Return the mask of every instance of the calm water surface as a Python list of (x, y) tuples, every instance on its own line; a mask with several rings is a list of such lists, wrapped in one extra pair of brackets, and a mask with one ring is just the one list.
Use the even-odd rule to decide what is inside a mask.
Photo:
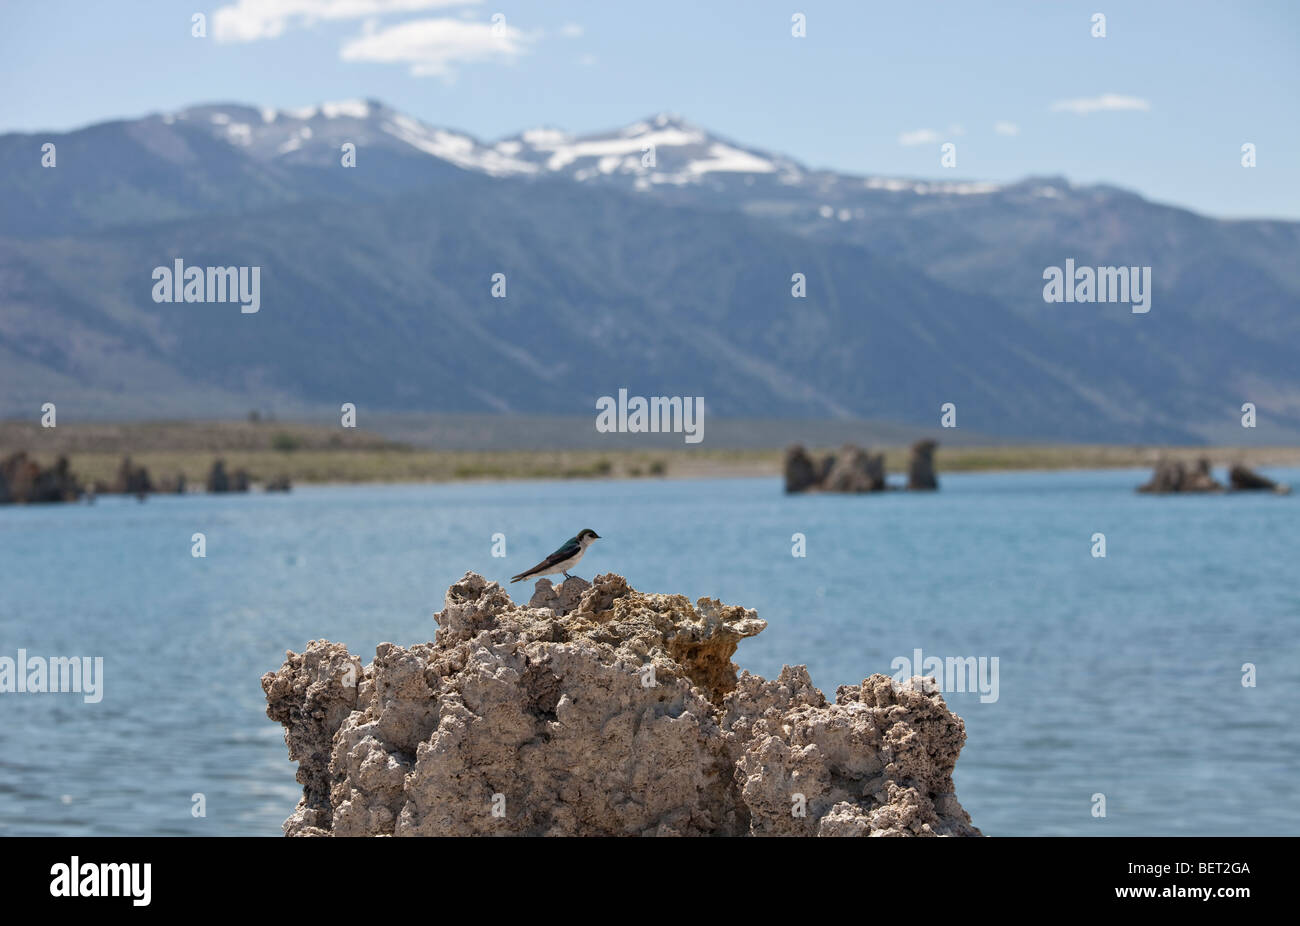
[[(259, 677), (314, 637), (341, 641), (368, 662), (377, 643), (428, 641), (447, 586), (469, 569), (501, 581), (529, 566), (583, 526), (603, 535), (576, 572), (620, 572), (638, 589), (713, 597), (754, 608), (770, 627), (737, 651), (741, 667), (771, 678), (786, 663), (805, 663), (828, 696), (920, 648), (926, 656), (998, 658), (998, 699), (984, 704), (977, 693), (949, 693), (947, 702), (965, 719), (969, 738), (956, 770), (957, 795), (987, 834), (1299, 834), (1300, 695), (1300, 496), (1147, 497), (1132, 492), (1145, 471), (950, 475), (938, 494), (786, 498), (775, 479), (302, 488), (287, 496), (158, 497), (143, 504), (111, 497), (88, 505), (0, 508), (0, 654), (103, 656), (104, 698), (93, 705), (72, 694), (0, 694), (0, 834), (276, 834), (300, 795), (278, 725), (266, 719)], [(207, 534), (207, 559), (190, 557), (190, 537)], [(507, 535), (509, 557), (491, 558), (491, 536)], [(1090, 555), (1094, 532), (1106, 533), (1107, 558)], [(1242, 664), (1257, 666), (1258, 687), (1242, 687)], [(806, 535), (807, 557), (791, 557), (793, 533)], [(1107, 818), (1091, 815), (1094, 793), (1106, 794)], [(192, 795), (205, 794), (207, 816), (191, 816)], [(1300, 487), (1300, 469), (1268, 473)]]

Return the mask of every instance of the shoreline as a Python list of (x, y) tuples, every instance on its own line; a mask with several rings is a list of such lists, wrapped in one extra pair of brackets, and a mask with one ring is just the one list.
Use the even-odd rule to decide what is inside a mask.
[[(287, 475), (294, 486), (381, 484), (400, 485), (583, 480), (629, 481), (761, 478), (780, 479), (782, 450), (616, 451), (537, 451), (339, 450), (274, 451), (270, 450), (149, 450), (138, 453), (113, 451), (59, 452), (27, 448), (28, 455), (43, 466), (52, 466), (61, 454), (67, 456), (71, 470), (86, 483), (110, 482), (126, 456), (158, 479), (183, 475), (188, 486), (201, 487), (215, 459), (223, 459), (230, 470), (246, 469), (255, 485)], [(1192, 462), (1205, 456), (1218, 469), (1239, 461), (1254, 468), (1300, 466), (1300, 448), (1124, 448), (1086, 445), (1074, 447), (939, 448), (934, 465), (939, 477), (963, 473), (1059, 472), (1067, 471), (1148, 470), (1161, 458)], [(887, 477), (905, 476), (905, 448), (885, 448)], [(0, 459), (21, 448), (0, 446)]]
[[(254, 484), (286, 478), (294, 485), (402, 484), (585, 479), (688, 479), (781, 478), (786, 445), (755, 448), (698, 445), (561, 449), (465, 449), (437, 448), (396, 441), (375, 432), (290, 422), (226, 421), (96, 423), (77, 422), (46, 429), (31, 421), (0, 421), (0, 459), (20, 451), (45, 468), (66, 455), (71, 471), (86, 485), (112, 485), (125, 457), (147, 470), (155, 485), (183, 478), (187, 486), (202, 486), (218, 458), (230, 474), (243, 469)], [(964, 445), (943, 443), (943, 434), (936, 435), (941, 442), (933, 457), (938, 477), (965, 472), (1054, 472), (1067, 470), (1150, 469), (1162, 458), (1190, 464), (1207, 457), (1216, 468), (1241, 463), (1251, 467), (1300, 466), (1300, 446), (1191, 446), (1037, 443)], [(884, 454), (884, 471), (891, 479), (907, 472), (909, 452), (907, 443), (881, 441), (868, 449)], [(837, 452), (838, 446), (807, 445), (815, 453)]]

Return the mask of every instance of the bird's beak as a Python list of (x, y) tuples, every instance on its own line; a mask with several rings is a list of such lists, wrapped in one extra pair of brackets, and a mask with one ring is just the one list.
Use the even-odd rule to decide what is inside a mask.
[(594, 534), (593, 532), (593, 538), (591, 539), (602, 539), (599, 534)]

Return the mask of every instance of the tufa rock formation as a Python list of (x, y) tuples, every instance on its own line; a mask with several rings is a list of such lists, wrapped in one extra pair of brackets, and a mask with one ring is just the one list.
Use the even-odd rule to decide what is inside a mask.
[(1206, 458), (1200, 458), (1193, 469), (1188, 467), (1182, 462), (1177, 460), (1159, 460), (1149, 482), (1138, 487), (1137, 491), (1143, 493), (1160, 494), (1184, 492), (1217, 492), (1223, 490), (1223, 486), (1213, 478), (1210, 461)]
[(130, 456), (124, 456), (110, 489), (111, 493), (133, 495), (140, 497), (154, 491), (154, 487), (149, 473), (146, 467), (133, 464)]
[[(1137, 488), (1138, 492), (1156, 494), (1176, 493), (1223, 492), (1225, 487), (1213, 478), (1210, 461), (1206, 458), (1200, 458), (1194, 467), (1189, 467), (1177, 460), (1159, 460), (1150, 480)], [(1288, 494), (1291, 488), (1260, 475), (1242, 464), (1233, 464), (1229, 471), (1229, 488), (1234, 491), (1272, 491), (1278, 494)]]
[(213, 463), (206, 482), (206, 488), (208, 493), (248, 492), (250, 481), (248, 473), (242, 469), (237, 470), (231, 475), (226, 472), (224, 460), (219, 458)]
[(877, 492), (885, 490), (884, 454), (872, 454), (858, 447), (847, 445), (838, 454), (831, 457), (823, 464), (825, 472), (819, 486), (821, 491), (852, 493)]
[(786, 493), (800, 493), (816, 487), (821, 480), (822, 476), (813, 460), (802, 445), (793, 445), (787, 449), (783, 468)]
[(832, 704), (813, 686), (805, 667), (785, 668), (774, 681), (738, 672), (731, 660), (739, 642), (767, 626), (752, 611), (706, 599), (636, 592), (617, 574), (565, 581), (558, 589), (542, 579), (529, 606), (516, 605), (501, 586), (470, 572), (448, 590), (434, 641), (406, 647), (383, 643), (368, 667), (339, 643), (315, 641), (262, 679), (270, 718), (281, 723), (304, 795), (284, 826), (286, 835), (979, 835), (953, 793), (952, 772), (965, 738), (964, 725), (938, 694), (896, 684), (883, 674), (840, 688)]
[(915, 442), (911, 448), (908, 470), (908, 490), (938, 490), (938, 483), (934, 468), (933, 455), (938, 445), (936, 441), (927, 439)]
[(0, 460), (0, 504), (46, 503), (76, 501), (83, 493), (83, 488), (70, 470), (68, 458), (60, 455), (53, 467), (42, 467), (21, 451)]
[(1289, 494), (1291, 488), (1287, 485), (1278, 483), (1258, 474), (1242, 464), (1234, 464), (1229, 470), (1229, 481), (1231, 489), (1242, 491), (1256, 491), (1263, 490), (1272, 491), (1279, 494)]
[[(867, 493), (887, 490), (883, 453), (873, 453), (853, 445), (846, 445), (836, 454), (828, 454), (819, 460), (811, 456), (801, 444), (787, 448), (784, 465), (785, 491), (790, 494), (813, 491), (845, 493)], [(938, 442), (924, 439), (912, 445), (908, 473), (908, 489), (931, 490), (938, 488), (933, 462), (933, 454)]]
[(590, 583), (578, 577), (568, 577), (557, 590), (549, 578), (541, 578), (536, 583), (534, 593), (527, 606), (529, 609), (542, 608), (550, 610), (558, 616), (564, 616), (578, 607), (584, 592), (591, 587)]

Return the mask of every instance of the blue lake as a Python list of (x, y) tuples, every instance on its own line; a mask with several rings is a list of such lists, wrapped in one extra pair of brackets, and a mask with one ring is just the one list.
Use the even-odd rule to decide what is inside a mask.
[[(585, 526), (603, 535), (575, 573), (620, 572), (638, 589), (713, 597), (754, 608), (770, 627), (739, 646), (740, 667), (771, 678), (786, 663), (804, 663), (827, 695), (920, 650), (927, 656), (998, 658), (998, 698), (985, 702), (977, 692), (945, 694), (969, 733), (955, 776), (959, 799), (986, 834), (1299, 834), (1300, 696), (1300, 496), (1145, 497), (1132, 492), (1147, 471), (949, 475), (937, 494), (786, 498), (777, 480), (619, 481), (304, 488), (287, 495), (155, 497), (144, 503), (108, 497), (92, 505), (0, 508), (0, 656), (103, 656), (104, 699), (91, 705), (75, 694), (0, 693), (0, 834), (275, 834), (301, 795), (277, 725), (266, 718), (259, 678), (314, 637), (344, 642), (368, 663), (378, 643), (430, 640), (446, 587), (469, 569), (504, 582)], [(207, 558), (191, 557), (191, 534), (206, 533)], [(1264, 472), (1300, 487), (1300, 470), (1272, 469)], [(494, 533), (506, 534), (508, 558), (491, 557)], [(1107, 557), (1091, 556), (1095, 532), (1106, 534)], [(806, 536), (806, 557), (790, 555), (795, 532)], [(1245, 663), (1256, 666), (1257, 687), (1242, 686)], [(1092, 795), (1105, 794), (1106, 817), (1094, 817)], [(190, 813), (195, 794), (205, 795), (206, 817)], [(511, 588), (518, 601), (532, 591), (522, 583)]]

